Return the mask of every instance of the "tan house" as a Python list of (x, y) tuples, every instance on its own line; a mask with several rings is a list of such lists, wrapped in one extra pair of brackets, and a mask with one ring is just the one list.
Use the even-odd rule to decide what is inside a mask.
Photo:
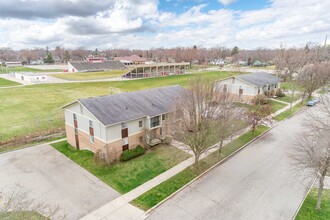
[(176, 98), (185, 89), (179, 86), (170, 86), (131, 92), (90, 98), (80, 99), (63, 107), (65, 116), (65, 124), (68, 143), (74, 146), (78, 149), (87, 149), (94, 152), (106, 149), (111, 152), (115, 159), (119, 158), (123, 151), (134, 148), (143, 142), (145, 137), (147, 142), (159, 137), (167, 132), (165, 127), (167, 120), (167, 114), (170, 112)]
[(235, 96), (242, 101), (246, 101), (248, 102), (252, 100), (255, 96), (259, 94), (263, 94), (268, 91), (276, 90), (280, 88), (281, 79), (268, 73), (258, 72), (256, 73), (244, 74), (231, 77), (215, 82), (215, 86), (219, 89), (222, 89), (226, 91)]

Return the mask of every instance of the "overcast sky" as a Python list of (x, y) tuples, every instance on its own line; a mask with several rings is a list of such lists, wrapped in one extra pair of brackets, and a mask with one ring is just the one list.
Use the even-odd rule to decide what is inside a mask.
[(307, 42), (323, 42), (326, 34), (330, 34), (330, 0), (215, 0), (211, 1), (201, 0), (97, 0), (0, 0), (0, 47), (11, 47), (16, 49), (48, 46), (52, 48), (58, 45), (70, 48), (81, 46), (91, 49), (123, 48), (138, 49), (144, 49), (162, 47), (192, 46), (194, 45), (207, 47), (218, 46), (232, 47), (236, 45), (242, 48), (253, 49), (259, 47), (275, 48), (282, 44), (289, 46), (302, 46)]

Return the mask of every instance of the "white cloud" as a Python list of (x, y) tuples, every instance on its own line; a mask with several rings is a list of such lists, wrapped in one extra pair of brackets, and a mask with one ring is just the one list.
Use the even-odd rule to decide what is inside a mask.
[(226, 6), (231, 4), (237, 1), (238, 0), (219, 0), (220, 3)]
[[(0, 18), (0, 47), (12, 47), (16, 49), (37, 46), (43, 47), (48, 46), (52, 47), (59, 45), (70, 47), (83, 46), (87, 48), (140, 48), (188, 46), (196, 45), (209, 47), (216, 46), (223, 46), (232, 47), (236, 45), (242, 48), (275, 47), (282, 43), (300, 46), (309, 41), (321, 42), (330, 29), (330, 1), (318, 0), (301, 1), (287, 0), (272, 0), (270, 5), (265, 9), (246, 11), (237, 11), (228, 9), (206, 10), (207, 4), (196, 5), (179, 14), (169, 11), (161, 11), (158, 7), (158, 0), (111, 0), (103, 2), (111, 2), (111, 6), (86, 16), (78, 16), (69, 14), (49, 19), (42, 18), (32, 19), (23, 19), (16, 16), (9, 18)], [(90, 1), (92, 0), (71, 0), (73, 3)]]

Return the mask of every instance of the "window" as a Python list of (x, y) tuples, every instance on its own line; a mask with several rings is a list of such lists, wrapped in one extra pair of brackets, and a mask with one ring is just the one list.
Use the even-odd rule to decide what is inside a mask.
[(122, 151), (125, 151), (129, 149), (129, 145), (123, 145), (122, 147)]
[(258, 94), (260, 94), (260, 88), (258, 88)]
[(74, 112), (73, 114), (73, 119), (76, 120), (77, 120), (77, 116)]
[(75, 135), (78, 135), (78, 128), (73, 129), (75, 130)]
[(157, 117), (150, 118), (150, 126), (151, 128), (156, 127), (160, 125), (160, 117), (159, 116), (155, 116)]
[(268, 86), (268, 90), (270, 90), (271, 86), (269, 84)]
[(128, 145), (128, 138), (126, 137), (127, 138), (123, 138), (122, 141), (122, 146), (127, 145)]
[(89, 127), (92, 128), (93, 128), (93, 121), (89, 120)]
[(226, 93), (227, 91), (227, 84), (223, 85), (223, 92)]
[(90, 135), (90, 142), (93, 143), (94, 143), (94, 136), (92, 135)]
[(143, 124), (142, 120), (140, 121), (139, 122), (139, 128), (142, 128)]
[(121, 123), (122, 129), (127, 127), (127, 125), (124, 121), (124, 123)]
[(275, 88), (277, 88), (277, 84), (275, 84)]
[(162, 120), (165, 120), (166, 117), (164, 113), (162, 116)]
[(243, 94), (243, 90), (240, 86), (239, 91), (239, 96), (240, 98)]

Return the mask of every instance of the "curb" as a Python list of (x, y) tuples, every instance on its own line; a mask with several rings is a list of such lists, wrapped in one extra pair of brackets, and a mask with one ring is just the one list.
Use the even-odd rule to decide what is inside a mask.
[(223, 159), (215, 164), (186, 184), (179, 189), (174, 192), (166, 198), (156, 205), (145, 212), (145, 215), (141, 218), (138, 219), (144, 219), (148, 217), (152, 211), (167, 201), (187, 187), (194, 182), (205, 175), (209, 172), (214, 168), (219, 165), (225, 162), (234, 156), (238, 153), (243, 150), (249, 145), (253, 142), (257, 140), (265, 135), (274, 128), (279, 124), (277, 124), (267, 130), (263, 133), (253, 139)]
[(59, 142), (66, 140), (67, 140), (67, 138), (64, 138), (56, 140), (49, 142), (47, 142), (39, 144), (26, 146), (17, 148), (12, 150), (1, 152), (0, 151), (0, 155), (3, 154), (4, 154), (17, 151), (20, 150), (28, 148), (33, 147), (39, 146), (47, 144), (51, 144)]
[(293, 217), (292, 216), (292, 220), (296, 220), (295, 219), (301, 208), (308, 195), (312, 189), (314, 185), (317, 178), (316, 176), (314, 179), (314, 180), (311, 181), (311, 184), (305, 195), (303, 199), (299, 205)]

